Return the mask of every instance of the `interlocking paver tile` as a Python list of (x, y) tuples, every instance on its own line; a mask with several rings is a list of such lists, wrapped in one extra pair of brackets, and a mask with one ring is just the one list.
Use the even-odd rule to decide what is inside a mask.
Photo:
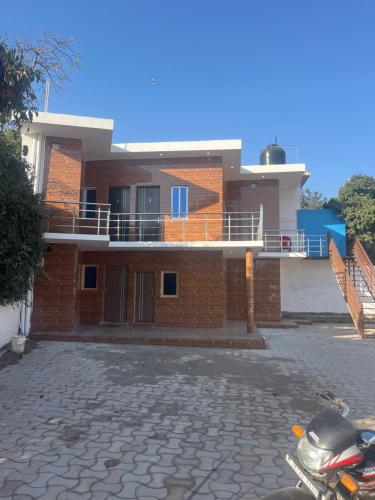
[(304, 425), (323, 405), (314, 397), (318, 390), (328, 389), (344, 395), (353, 409), (352, 418), (374, 419), (375, 395), (371, 385), (375, 374), (375, 341), (358, 341), (341, 327), (312, 325), (295, 330), (263, 330), (269, 349), (261, 351), (140, 346), (119, 346), (41, 342), (17, 363), (0, 371), (1, 398), (0, 439), (0, 497), (8, 500), (53, 499), (63, 500), (130, 499), (206, 500), (214, 498), (254, 499), (274, 489), (295, 483), (295, 476), (283, 459), (284, 453), (296, 446), (289, 427), (298, 420)]

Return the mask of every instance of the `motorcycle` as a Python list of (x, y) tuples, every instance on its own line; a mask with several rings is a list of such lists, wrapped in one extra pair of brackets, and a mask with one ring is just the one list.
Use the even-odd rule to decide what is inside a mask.
[(375, 430), (363, 429), (356, 429), (346, 418), (349, 412), (349, 407), (347, 403), (330, 392), (326, 392), (318, 395), (330, 404), (331, 408), (322, 412), (312, 419), (305, 430), (299, 425), (292, 426), (292, 432), (298, 439), (297, 453), (287, 453), (285, 457), (286, 461), (299, 478), (296, 487), (284, 488), (265, 496), (262, 500), (359, 500), (375, 499)]

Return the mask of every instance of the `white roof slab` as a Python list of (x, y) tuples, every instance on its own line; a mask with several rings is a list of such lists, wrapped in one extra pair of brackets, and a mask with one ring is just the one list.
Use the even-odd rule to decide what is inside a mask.
[[(303, 185), (310, 175), (304, 164), (262, 165), (255, 165), (241, 166), (241, 157), (242, 143), (240, 139), (192, 141), (151, 142), (112, 144), (112, 136), (114, 124), (113, 119), (40, 112), (34, 118), (32, 123), (23, 125), (22, 131), (24, 135), (43, 134), (47, 136), (82, 139), (83, 155), (86, 161), (95, 160), (146, 159), (202, 157), (208, 158), (221, 157), (224, 173), (224, 180), (269, 179), (278, 179), (281, 187), (297, 187)], [(160, 165), (160, 161), (156, 164)]]
[(104, 154), (102, 152), (110, 152), (111, 146), (114, 121), (110, 119), (51, 113), (43, 112), (39, 112), (33, 119), (32, 123), (23, 125), (22, 129), (22, 133), (26, 135), (42, 134), (53, 137), (80, 139), (82, 140), (84, 160), (90, 160), (96, 159)]
[(306, 168), (306, 164), (299, 163), (297, 164), (287, 164), (265, 165), (259, 165), (241, 166), (241, 179), (261, 180), (262, 179), (278, 179), (280, 187), (294, 187), (302, 186), (308, 179), (310, 175)]

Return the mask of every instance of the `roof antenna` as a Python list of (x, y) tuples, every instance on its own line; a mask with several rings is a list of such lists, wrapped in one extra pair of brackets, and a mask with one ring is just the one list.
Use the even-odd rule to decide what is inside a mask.
[(274, 144), (277, 145), (277, 136), (275, 136), (275, 140)]
[(49, 78), (48, 78), (45, 83), (45, 93), (44, 108), (44, 112), (48, 112), (49, 98), (50, 80)]

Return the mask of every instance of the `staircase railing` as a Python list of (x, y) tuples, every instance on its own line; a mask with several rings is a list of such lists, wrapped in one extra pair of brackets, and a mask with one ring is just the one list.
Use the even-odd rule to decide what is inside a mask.
[(346, 302), (352, 318), (357, 330), (360, 337), (364, 339), (365, 333), (364, 331), (365, 327), (363, 305), (361, 301), (357, 291), (350, 276), (347, 273), (346, 288)]
[(353, 257), (366, 283), (368, 290), (375, 301), (375, 268), (365, 250), (359, 240), (356, 237), (353, 247)]
[(333, 270), (341, 290), (344, 296), (346, 301), (346, 284), (347, 280), (346, 278), (347, 272), (345, 264), (332, 238), (329, 238), (329, 255), (331, 266)]
[(329, 256), (332, 267), (350, 313), (358, 333), (361, 338), (364, 338), (364, 316), (362, 303), (352, 279), (347, 270), (344, 262), (332, 238), (329, 238)]

